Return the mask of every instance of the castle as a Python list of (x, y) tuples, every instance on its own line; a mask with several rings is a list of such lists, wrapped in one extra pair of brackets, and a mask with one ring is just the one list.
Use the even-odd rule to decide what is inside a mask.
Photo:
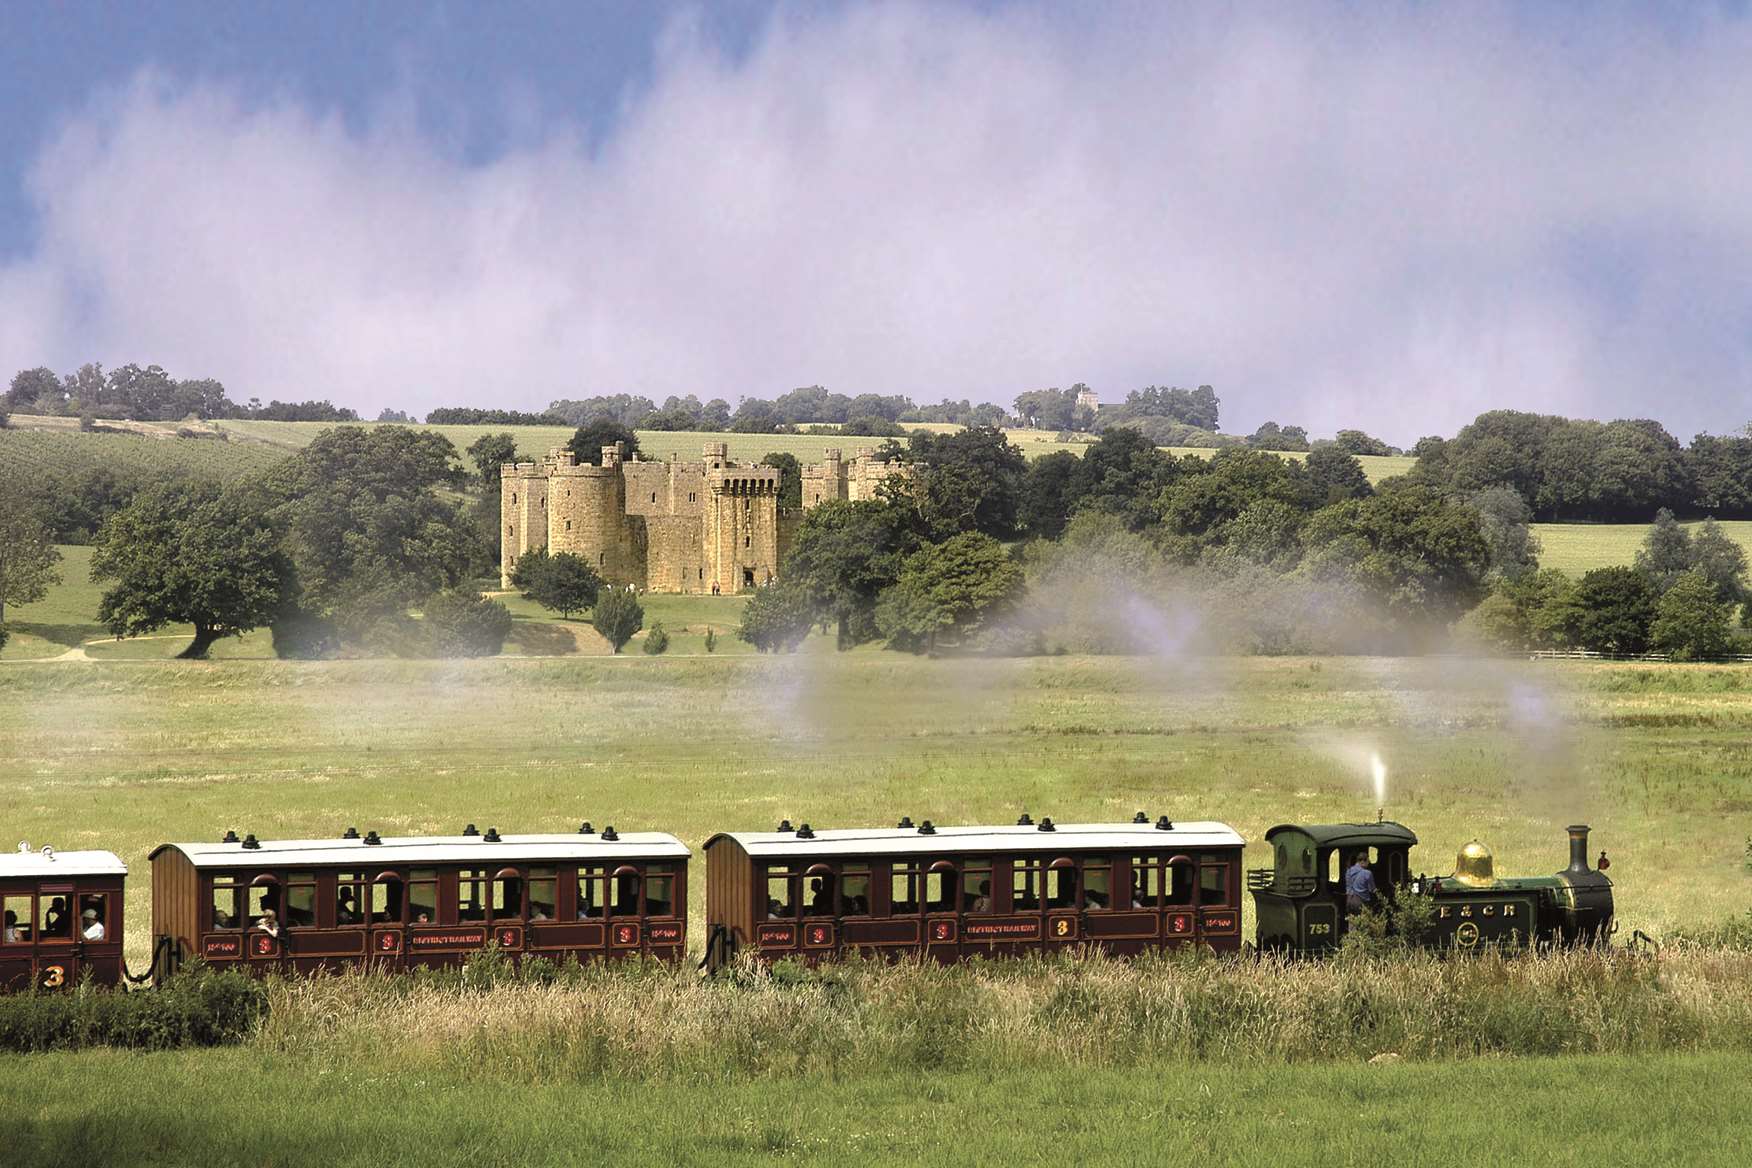
[[(773, 581), (803, 511), (779, 506), (780, 469), (729, 460), (727, 443), (706, 443), (700, 462), (627, 459), (623, 443), (603, 448), (601, 465), (579, 465), (572, 450), (555, 447), (542, 461), (501, 466), (501, 584), (508, 589), (519, 558), (537, 548), (580, 556), (609, 583), (668, 593), (733, 593)], [(878, 484), (903, 468), (878, 461), (867, 447), (847, 463), (839, 450), (825, 450), (823, 463), (802, 467), (802, 510), (830, 501), (874, 498)]]

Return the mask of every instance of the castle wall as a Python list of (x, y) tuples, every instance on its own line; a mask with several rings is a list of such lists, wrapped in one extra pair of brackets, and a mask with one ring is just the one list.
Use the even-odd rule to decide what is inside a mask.
[(625, 482), (619, 466), (559, 466), (552, 467), (549, 488), (549, 549), (551, 553), (567, 552), (579, 556), (610, 584), (644, 586), (645, 580), (643, 558), (635, 555), (635, 542), (625, 507)]
[(511, 588), (510, 579), (518, 560), (530, 551), (546, 546), (548, 537), (547, 499), (548, 485), (546, 470), (532, 463), (502, 466), (501, 471), (501, 588)]

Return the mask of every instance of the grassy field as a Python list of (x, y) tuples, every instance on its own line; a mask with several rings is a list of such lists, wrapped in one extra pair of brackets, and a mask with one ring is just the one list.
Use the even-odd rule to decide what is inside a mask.
[(1736, 1055), (1545, 1059), (1475, 1064), (1305, 1067), (1187, 1064), (997, 1076), (974, 1072), (715, 1082), (577, 1082), (479, 1076), (314, 1070), (299, 1060), (240, 1051), (143, 1055), (115, 1052), (0, 1059), (11, 1162), (36, 1165), (197, 1164), (477, 1165), (510, 1163), (647, 1165), (796, 1163), (1071, 1164), (1157, 1165), (1169, 1160), (1221, 1165), (1309, 1162), (1325, 1165), (1533, 1164), (1593, 1168), (1634, 1157), (1653, 1163), (1738, 1165), (1752, 1133), (1752, 1060)]
[[(1623, 926), (1655, 932), (1719, 922), (1752, 904), (1752, 876), (1744, 866), (1752, 802), (1752, 668), (1353, 659), (927, 661), (871, 650), (842, 655), (826, 650), (777, 659), (752, 656), (498, 659), (464, 662), (6, 664), (0, 681), (0, 818), (18, 837), (65, 847), (109, 846), (140, 871), (148, 849), (165, 840), (218, 838), (229, 827), (267, 837), (338, 835), (349, 824), (390, 833), (453, 832), (469, 821), (523, 831), (568, 829), (582, 819), (673, 831), (696, 848), (713, 831), (794, 820), (822, 825), (893, 822), (904, 814), (946, 823), (1009, 822), (1024, 810), (1066, 821), (1128, 819), (1134, 811), (1230, 821), (1251, 841), (1248, 862), (1265, 863), (1261, 836), (1275, 822), (1371, 817), (1366, 758), (1378, 749), (1392, 772), (1387, 810), (1420, 832), (1417, 867), (1446, 872), (1458, 847), (1475, 835), (1494, 845), (1502, 872), (1542, 874), (1564, 866), (1563, 824), (1587, 819), (1613, 858)], [(132, 884), (130, 951), (144, 957), (147, 887)], [(692, 872), (693, 938), (701, 936), (703, 863)]]
[[(1575, 577), (1595, 567), (1631, 564), (1649, 529), (1646, 524), (1534, 524), (1534, 530), (1542, 542), (1541, 567), (1560, 568)], [(1741, 520), (1720, 522), (1724, 531), (1744, 547), (1752, 559), (1752, 521)]]

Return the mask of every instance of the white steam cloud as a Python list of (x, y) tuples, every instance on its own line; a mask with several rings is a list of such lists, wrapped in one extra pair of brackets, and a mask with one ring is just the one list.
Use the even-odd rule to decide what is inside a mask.
[(1145, 383), (1217, 384), (1231, 430), (1274, 416), (1322, 431), (1358, 423), (1399, 440), (1454, 428), (1480, 409), (1504, 405), (1605, 415), (1656, 413), (1682, 434), (1746, 421), (1752, 228), (1752, 23), (1727, 13), (1420, 6), (1400, 8), (1020, 7), (996, 13), (889, 5), (779, 12), (744, 56), (730, 58), (678, 23), (664, 42), (654, 74), (599, 145), (585, 147), (580, 125), (554, 124), (482, 165), (456, 161), (403, 114), (354, 131), (334, 111), (148, 73), (94, 102), (56, 134), (30, 172), (39, 230), (34, 247), (0, 270), (0, 369), (155, 360), (180, 376), (219, 376), (238, 398), (327, 396), (365, 410), (468, 404), (529, 408), (589, 392), (766, 396), (797, 385), (1008, 401), (1018, 390), (1085, 379), (1111, 400)]

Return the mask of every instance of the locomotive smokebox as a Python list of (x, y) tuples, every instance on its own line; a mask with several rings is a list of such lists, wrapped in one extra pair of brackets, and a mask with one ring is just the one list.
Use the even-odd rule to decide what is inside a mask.
[(1573, 874), (1591, 871), (1588, 861), (1588, 846), (1590, 827), (1585, 824), (1575, 824), (1568, 827), (1570, 851), (1570, 863), (1565, 873)]

